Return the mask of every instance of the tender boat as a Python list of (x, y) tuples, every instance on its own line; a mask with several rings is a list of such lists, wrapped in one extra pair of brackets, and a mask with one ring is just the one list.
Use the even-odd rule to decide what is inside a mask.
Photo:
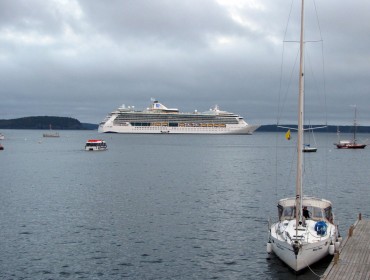
[(85, 145), (85, 150), (88, 151), (102, 151), (107, 150), (107, 145), (105, 141), (104, 140), (96, 139), (91, 139), (87, 141)]

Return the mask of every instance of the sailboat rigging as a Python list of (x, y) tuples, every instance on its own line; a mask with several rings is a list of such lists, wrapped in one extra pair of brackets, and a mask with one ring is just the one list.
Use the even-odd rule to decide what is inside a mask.
[(278, 205), (278, 221), (273, 223), (269, 223), (269, 240), (267, 244), (267, 252), (273, 252), (292, 269), (297, 272), (305, 268), (318, 261), (329, 254), (334, 254), (335, 249), (334, 245), (337, 240), (337, 232), (332, 211), (332, 206), (331, 202), (325, 199), (307, 196), (304, 196), (303, 189), (303, 175), (304, 165), (303, 154), (304, 114), (304, 0), (301, 0), (300, 59), (299, 75), (298, 116), (297, 143), (297, 161), (296, 170), (295, 197), (284, 198), (279, 200)]

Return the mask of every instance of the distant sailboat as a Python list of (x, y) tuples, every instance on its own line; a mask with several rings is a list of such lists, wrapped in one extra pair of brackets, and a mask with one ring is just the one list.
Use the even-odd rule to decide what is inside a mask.
[(361, 144), (357, 143), (356, 135), (357, 131), (357, 124), (356, 120), (357, 116), (357, 108), (355, 104), (354, 109), (355, 107), (355, 113), (353, 129), (353, 139), (349, 140), (340, 140), (339, 137), (339, 127), (337, 131), (338, 139), (338, 143), (334, 143), (334, 145), (336, 145), (338, 149), (363, 149), (368, 145), (364, 144)]
[(57, 137), (60, 137), (58, 132), (54, 132), (52, 131), (52, 127), (50, 123), (49, 128), (49, 133), (45, 133), (44, 132), (43, 137), (53, 137), (51, 138), (55, 137), (53, 138)]
[[(308, 133), (308, 144), (304, 144), (303, 151), (303, 152), (308, 153), (316, 152), (317, 151), (316, 142), (313, 131), (312, 127), (311, 126), (307, 129), (311, 132)], [(311, 136), (310, 136), (312, 133), (312, 137), (314, 142), (314, 146), (311, 146)]]
[[(5, 138), (5, 137), (1, 132), (0, 134), (0, 140), (4, 140)], [(1, 144), (0, 142), (0, 150), (4, 150), (4, 148)]]

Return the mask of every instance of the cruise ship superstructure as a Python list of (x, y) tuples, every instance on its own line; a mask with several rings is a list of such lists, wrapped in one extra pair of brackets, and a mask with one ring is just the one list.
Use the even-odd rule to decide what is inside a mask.
[(140, 111), (134, 110), (134, 107), (127, 107), (123, 105), (116, 110), (110, 113), (99, 125), (98, 131), (102, 133), (145, 133), (154, 134), (158, 133), (167, 134), (169, 133), (174, 134), (252, 134), (260, 125), (250, 125), (246, 123), (243, 117), (226, 111), (222, 111), (216, 106), (208, 111), (204, 112), (183, 113), (176, 109), (167, 107), (155, 100), (147, 110)]

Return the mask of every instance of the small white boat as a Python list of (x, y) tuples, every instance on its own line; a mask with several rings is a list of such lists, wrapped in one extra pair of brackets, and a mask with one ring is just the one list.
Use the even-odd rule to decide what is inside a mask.
[(52, 137), (56, 138), (60, 137), (58, 132), (54, 132), (56, 133), (45, 133), (44, 132), (43, 137), (47, 137), (54, 138)]
[(49, 133), (45, 133), (44, 132), (43, 137), (48, 137), (55, 138), (60, 137), (58, 132), (53, 132), (51, 125), (49, 125), (49, 129), (50, 129)]
[[(304, 143), (303, 152), (308, 153), (316, 152), (317, 150), (316, 145), (316, 141), (313, 133), (313, 129), (310, 125), (308, 129), (310, 131), (308, 132), (312, 132), (310, 133), (308, 133), (308, 143), (310, 144), (305, 144)], [(311, 143), (311, 136), (310, 138), (311, 133), (312, 133), (312, 137), (314, 142), (314, 146), (311, 146), (310, 141)]]
[(85, 146), (85, 150), (88, 151), (102, 151), (107, 150), (107, 145), (105, 141), (104, 140), (96, 139), (90, 139), (86, 142)]
[(5, 138), (5, 137), (1, 132), (0, 134), (0, 140), (4, 140)]
[(307, 153), (316, 152), (317, 150), (317, 148), (316, 147), (312, 147), (308, 144), (306, 144), (305, 146), (304, 144), (303, 152)]

